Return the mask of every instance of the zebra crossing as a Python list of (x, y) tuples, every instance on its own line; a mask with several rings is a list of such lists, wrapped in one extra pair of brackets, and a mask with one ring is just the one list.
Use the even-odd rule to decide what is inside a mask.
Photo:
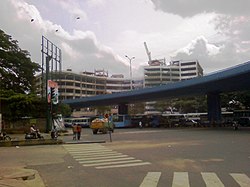
[[(119, 168), (140, 166), (152, 164), (150, 162), (146, 162), (129, 156), (110, 149), (102, 145), (98, 144), (68, 144), (62, 146), (71, 154), (71, 155), (76, 161), (85, 167), (93, 167), (97, 169)], [(224, 183), (215, 172), (201, 172), (200, 174), (202, 181), (203, 179), (205, 187), (225, 187)], [(172, 187), (190, 187), (190, 178), (188, 172), (173, 172), (173, 177), (171, 183)], [(140, 184), (140, 187), (157, 187), (161, 177), (162, 172), (148, 172)], [(243, 173), (229, 173), (228, 175), (233, 179), (238, 186), (243, 187), (250, 187), (250, 177)]]
[[(225, 186), (216, 173), (212, 172), (201, 172), (201, 175), (206, 187), (225, 187)], [(172, 183), (172, 187), (190, 187), (190, 183), (189, 179), (188, 172), (174, 172)], [(148, 172), (139, 187), (157, 187), (159, 181), (161, 176), (161, 172)], [(243, 187), (249, 187), (250, 185), (250, 179), (246, 174), (242, 173), (230, 173), (229, 175), (233, 178), (238, 185), (238, 186)]]
[(68, 145), (63, 145), (64, 147), (78, 163), (82, 164), (85, 167), (94, 167), (97, 169), (120, 168), (125, 167), (131, 167), (147, 165), (152, 164), (149, 162), (145, 162), (139, 159), (114, 151), (99, 144), (72, 144)]

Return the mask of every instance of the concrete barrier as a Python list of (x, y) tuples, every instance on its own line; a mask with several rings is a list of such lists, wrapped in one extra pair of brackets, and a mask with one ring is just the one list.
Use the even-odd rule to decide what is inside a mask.
[(62, 140), (58, 139), (57, 140), (51, 139), (29, 139), (27, 140), (18, 140), (4, 141), (0, 141), (0, 147), (5, 147), (18, 146), (22, 146), (39, 145), (43, 145), (58, 144), (62, 144), (63, 142)]

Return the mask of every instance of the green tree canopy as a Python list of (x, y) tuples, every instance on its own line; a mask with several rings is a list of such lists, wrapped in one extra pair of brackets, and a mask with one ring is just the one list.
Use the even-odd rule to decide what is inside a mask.
[(17, 41), (12, 39), (12, 37), (6, 34), (5, 33), (5, 32), (0, 29), (0, 84), (0, 88), (3, 90), (12, 90), (17, 93), (22, 93), (33, 92), (35, 88), (34, 86), (35, 84), (34, 79), (35, 81), (35, 73), (40, 70), (40, 66), (36, 63), (31, 61), (29, 52), (20, 48)]

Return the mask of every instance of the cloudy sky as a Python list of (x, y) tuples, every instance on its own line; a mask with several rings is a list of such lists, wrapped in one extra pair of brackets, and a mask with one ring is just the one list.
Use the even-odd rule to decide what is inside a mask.
[(19, 42), (20, 47), (29, 51), (33, 60), (41, 65), (41, 40), (42, 34), (62, 50), (63, 70), (70, 68), (75, 72), (88, 71), (103, 69), (109, 72), (109, 75), (120, 74), (129, 75), (129, 60), (124, 56), (135, 57), (132, 61), (133, 77), (143, 77), (142, 68), (147, 64), (148, 58), (144, 46), (145, 41), (153, 59), (160, 59), (164, 58), (168, 61), (173, 60), (188, 60), (197, 59), (203, 68), (205, 73), (208, 73), (230, 67), (250, 60), (250, 0), (244, 0), (131, 0), (1, 0), (0, 13), (0, 28)]

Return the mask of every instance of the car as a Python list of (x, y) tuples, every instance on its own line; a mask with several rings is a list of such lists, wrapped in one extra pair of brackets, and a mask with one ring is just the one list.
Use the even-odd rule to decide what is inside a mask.
[(238, 124), (241, 126), (250, 126), (250, 117), (240, 117), (238, 120)]

